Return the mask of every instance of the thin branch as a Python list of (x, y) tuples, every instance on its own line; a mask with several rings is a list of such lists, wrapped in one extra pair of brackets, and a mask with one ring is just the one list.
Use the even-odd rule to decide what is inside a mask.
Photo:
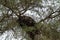
[(6, 4), (9, 2), (6, 0), (5, 1), (5, 3), (4, 4), (0, 3), (2, 5), (6, 7), (11, 10), (14, 14), (18, 16), (18, 15), (14, 10), (14, 8), (12, 8)]
[(60, 15), (60, 13), (56, 15), (52, 17), (49, 18), (54, 18)]
[(57, 12), (60, 12), (60, 9), (59, 11), (52, 12), (52, 13), (48, 15), (50, 16), (45, 17), (45, 18), (40, 20), (40, 22), (47, 20), (45, 19), (53, 18), (59, 15), (60, 15), (60, 13), (57, 15), (53, 17), (51, 17), (51, 15)]
[(3, 17), (0, 21), (1, 23), (3, 21), (5, 17)]

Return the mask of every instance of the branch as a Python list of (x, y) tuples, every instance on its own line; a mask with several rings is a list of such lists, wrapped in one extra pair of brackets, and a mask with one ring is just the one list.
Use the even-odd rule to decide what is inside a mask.
[(1, 23), (3, 21), (5, 17), (3, 17), (0, 21)]
[(59, 14), (54, 16), (55, 17), (51, 17), (51, 15), (57, 12), (60, 12), (60, 10), (58, 11), (52, 12), (52, 13), (48, 15), (50, 16), (45, 17), (45, 18), (40, 20), (40, 22), (45, 21), (45, 20), (50, 18), (54, 18), (59, 15), (60, 15), (60, 13)]
[[(13, 9), (12, 6), (8, 5), (8, 1), (6, 0), (4, 0), (4, 4), (3, 2), (2, 4), (3, 0), (0, 4), (11, 10), (14, 14), (18, 16), (17, 12), (14, 11), (14, 7)], [(17, 9), (17, 8), (16, 7), (16, 9)]]
[(54, 18), (60, 15), (60, 13), (56, 15), (52, 17), (49, 18)]

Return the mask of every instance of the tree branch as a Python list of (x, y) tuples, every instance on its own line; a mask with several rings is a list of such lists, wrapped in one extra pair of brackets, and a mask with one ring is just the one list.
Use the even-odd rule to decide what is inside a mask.
[(45, 17), (45, 18), (40, 20), (40, 22), (45, 21), (45, 20), (50, 18), (54, 18), (59, 15), (60, 15), (60, 13), (59, 14), (54, 16), (55, 17), (51, 17), (51, 15), (57, 12), (60, 12), (60, 10), (58, 11), (52, 12), (52, 13), (48, 15), (50, 16)]

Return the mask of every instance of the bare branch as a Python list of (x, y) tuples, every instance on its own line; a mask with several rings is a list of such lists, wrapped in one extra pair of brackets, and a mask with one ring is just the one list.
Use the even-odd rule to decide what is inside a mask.
[(3, 17), (0, 21), (1, 23), (3, 21), (5, 17)]
[[(54, 18), (55, 17), (59, 15), (60, 15), (60, 14), (60, 13), (59, 12), (60, 12), (60, 9), (59, 11), (55, 11), (55, 12), (53, 12), (43, 19), (40, 20), (40, 22), (47, 20), (45, 19)], [(54, 17), (50, 17), (52, 16), (52, 14), (56, 13), (57, 12), (59, 13), (59, 14), (57, 15), (54, 16)]]

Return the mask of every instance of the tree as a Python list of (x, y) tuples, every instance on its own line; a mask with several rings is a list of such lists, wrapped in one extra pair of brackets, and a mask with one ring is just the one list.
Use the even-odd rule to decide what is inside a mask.
[[(28, 16), (27, 17), (25, 15), (23, 15), (28, 10), (38, 13), (40, 16), (43, 14), (40, 14), (40, 11), (35, 9), (36, 8), (38, 9), (38, 8), (42, 8), (45, 7), (39, 3), (41, 3), (41, 0), (0, 0), (0, 6), (2, 7), (0, 8), (2, 12), (2, 14), (0, 19), (1, 19), (0, 22), (3, 27), (3, 23), (5, 26), (4, 26), (4, 29), (3, 28), (0, 29), (3, 33), (4, 31), (11, 29), (15, 32), (13, 28), (17, 25), (20, 24), (20, 23), (17, 22), (17, 20), (19, 19), (19, 21), (21, 22), (22, 25), (24, 23), (25, 24), (28, 21), (29, 23), (31, 22), (29, 20), (31, 19), (33, 24), (36, 24), (34, 26), (31, 27), (32, 26), (28, 27), (27, 25), (23, 25), (24, 27), (21, 26), (23, 30), (25, 31), (32, 40), (35, 40), (35, 38), (39, 40), (41, 39), (41, 40), (47, 39), (47, 40), (57, 40), (58, 39), (59, 40), (60, 37), (58, 37), (59, 36), (60, 32), (57, 32), (57, 26), (58, 24), (56, 26), (56, 23), (55, 24), (53, 23), (54, 25), (52, 25), (52, 22), (51, 23), (49, 21), (55, 20), (53, 20), (59, 18), (60, 15), (60, 9), (59, 8), (57, 10), (54, 11), (52, 8), (52, 7), (49, 6), (48, 8), (49, 8), (49, 10), (47, 8), (48, 12), (50, 14), (46, 15), (46, 17), (43, 18), (39, 21), (39, 23), (36, 23), (33, 19)], [(25, 20), (24, 16), (26, 17), (26, 18), (29, 17), (30, 19), (26, 19), (27, 21), (26, 22), (24, 21)], [(22, 21), (22, 17), (23, 17), (23, 21)], [(57, 21), (60, 20), (60, 19), (56, 20)], [(40, 38), (40, 39), (38, 39), (38, 37)], [(55, 16), (54, 14), (56, 14)], [(19, 19), (21, 17), (21, 19)], [(60, 22), (58, 22), (59, 24)], [(58, 34), (57, 36), (56, 34)], [(40, 36), (38, 36), (39, 34)], [(56, 13), (56, 12), (58, 12)], [(14, 17), (14, 16), (16, 16)], [(4, 23), (4, 22), (6, 22)], [(55, 27), (54, 26), (55, 25)], [(41, 36), (41, 35), (43, 35)], [(22, 15), (23, 15), (23, 16)], [(24, 21), (24, 22), (23, 22)], [(48, 23), (49, 22), (49, 23)], [(5, 24), (6, 23), (6, 24)], [(27, 23), (28, 24), (28, 23)], [(53, 28), (52, 27), (53, 27)], [(47, 31), (48, 30), (48, 31)], [(37, 37), (38, 36), (38, 37)], [(56, 38), (56, 39), (55, 39)]]

